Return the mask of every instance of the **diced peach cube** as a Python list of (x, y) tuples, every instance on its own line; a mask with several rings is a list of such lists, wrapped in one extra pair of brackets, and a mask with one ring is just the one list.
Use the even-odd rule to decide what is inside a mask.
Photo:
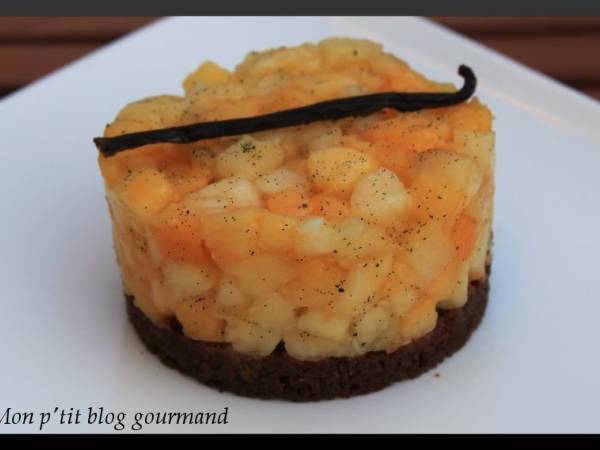
[(122, 193), (121, 197), (130, 210), (140, 217), (146, 217), (155, 214), (167, 206), (174, 199), (174, 190), (163, 174), (155, 169), (149, 168), (145, 168), (136, 173), (127, 185)]

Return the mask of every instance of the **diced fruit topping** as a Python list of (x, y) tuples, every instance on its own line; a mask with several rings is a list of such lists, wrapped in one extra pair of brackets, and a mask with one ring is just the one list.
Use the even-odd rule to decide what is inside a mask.
[[(493, 212), (495, 144), (491, 112), (476, 99), (455, 106), (403, 113), (389, 108), (366, 116), (280, 128), (232, 137), (201, 140), (192, 144), (153, 144), (99, 159), (113, 225), (114, 244), (124, 283), (140, 308), (155, 322), (163, 325), (175, 315), (187, 337), (198, 340), (232, 343), (233, 350), (259, 357), (270, 354), (282, 341), (291, 357), (310, 360), (333, 356), (351, 356), (379, 350), (391, 351), (430, 332), (436, 325), (438, 308), (461, 308), (468, 299), (469, 282), (486, 277)], [(329, 39), (317, 44), (251, 54), (233, 72), (207, 61), (184, 80), (185, 96), (159, 96), (133, 103), (123, 109), (105, 131), (106, 137), (203, 121), (221, 120), (265, 114), (341, 97), (382, 92), (453, 92), (455, 86), (431, 82), (373, 42), (348, 39)]]

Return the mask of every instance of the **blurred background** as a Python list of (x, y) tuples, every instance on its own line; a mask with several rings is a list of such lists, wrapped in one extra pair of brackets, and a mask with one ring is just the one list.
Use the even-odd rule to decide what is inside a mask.
[[(600, 100), (600, 18), (529, 18), (433, 17), (431, 19), (535, 69)], [(121, 36), (153, 21), (155, 17), (0, 17), (0, 98), (50, 72)]]

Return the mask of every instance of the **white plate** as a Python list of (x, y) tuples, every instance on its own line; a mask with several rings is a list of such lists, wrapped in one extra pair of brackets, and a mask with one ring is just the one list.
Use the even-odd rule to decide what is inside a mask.
[[(128, 428), (136, 411), (200, 411), (229, 409), (229, 425), (145, 426), (144, 431), (231, 432), (587, 432), (600, 431), (599, 388), (600, 297), (598, 293), (600, 244), (600, 104), (421, 18), (273, 18), (177, 18), (164, 20), (92, 54), (0, 102), (0, 198), (2, 203), (0, 245), (2, 251), (0, 337), (2, 344), (0, 379), (0, 408), (39, 413), (56, 408), (80, 408), (84, 416), (90, 406), (126, 412)], [(460, 62), (472, 66), (480, 81), (478, 95), (493, 109), (497, 120), (497, 198), (491, 303), (483, 322), (464, 349), (438, 367), (415, 380), (397, 384), (382, 391), (357, 398), (309, 404), (251, 400), (208, 389), (166, 367), (143, 348), (126, 320), (116, 263), (112, 252), (109, 219), (92, 139), (126, 102), (149, 95), (180, 92), (180, 81), (207, 57), (231, 67), (250, 50), (314, 40), (333, 34), (373, 38), (433, 79), (462, 82), (455, 72)], [(110, 425), (59, 425), (54, 417), (44, 431), (111, 432)], [(35, 431), (37, 426), (0, 425), (0, 432)]]

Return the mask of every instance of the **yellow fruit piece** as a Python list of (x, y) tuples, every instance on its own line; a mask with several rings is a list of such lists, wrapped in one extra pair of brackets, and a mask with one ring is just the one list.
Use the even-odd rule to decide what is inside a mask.
[(474, 248), (477, 238), (477, 225), (475, 221), (468, 216), (463, 214), (458, 219), (452, 231), (452, 239), (456, 247), (457, 252), (456, 256), (459, 260), (463, 261), (469, 258)]
[(104, 133), (105, 137), (117, 136), (123, 134), (168, 127), (177, 123), (180, 119), (185, 109), (185, 102), (183, 97), (166, 95), (161, 96), (151, 97), (138, 101), (129, 104), (119, 112), (115, 121), (106, 128)]
[(458, 129), (454, 131), (454, 147), (458, 153), (464, 154), (474, 158), (479, 165), (483, 174), (493, 170), (495, 165), (495, 133), (492, 131), (475, 131)]
[(206, 61), (199, 66), (195, 71), (186, 77), (183, 84), (186, 94), (193, 90), (198, 85), (212, 85), (226, 82), (231, 78), (231, 73), (217, 64), (211, 61)]
[(300, 192), (305, 191), (309, 188), (308, 180), (303, 176), (298, 173), (286, 168), (280, 168), (262, 175), (256, 180), (256, 185), (261, 192), (267, 195), (271, 195), (283, 191), (295, 190)]
[(417, 285), (422, 286), (430, 282), (440, 272), (452, 262), (456, 255), (456, 249), (449, 235), (445, 233), (442, 224), (437, 221), (431, 221), (420, 225), (416, 225), (406, 234), (403, 246), (406, 251), (406, 262), (415, 270), (417, 277)]
[[(311, 90), (311, 94), (319, 98), (332, 98), (336, 97), (358, 95), (363, 92), (361, 88), (357, 83), (355, 78), (352, 76), (340, 74), (340, 75), (332, 79), (327, 80), (314, 85)], [(319, 148), (318, 144), (315, 148)]]
[(134, 302), (137, 307), (141, 309), (146, 316), (155, 323), (163, 323), (165, 317), (159, 308), (155, 304), (150, 293), (144, 293), (144, 291), (140, 289), (140, 283), (132, 282), (133, 276), (125, 270), (124, 274), (131, 283), (130, 289), (134, 295)]
[(421, 337), (432, 331), (436, 326), (438, 314), (437, 315), (436, 304), (432, 299), (425, 298), (418, 301), (408, 312), (405, 316), (401, 318), (397, 324), (399, 333), (400, 340), (405, 343), (412, 341)]
[(173, 298), (173, 295), (170, 289), (166, 286), (164, 281), (158, 278), (150, 280), (150, 288), (152, 301), (155, 306), (161, 315), (172, 315), (173, 309), (177, 303), (177, 300)]
[(225, 314), (233, 312), (234, 313), (240, 313), (250, 303), (250, 299), (244, 294), (230, 277), (222, 276), (217, 287), (215, 301), (217, 308), (224, 312)]
[(456, 128), (487, 132), (491, 130), (493, 116), (490, 110), (485, 106), (481, 104), (479, 100), (476, 98), (468, 102), (461, 103), (450, 108), (445, 108), (444, 121), (453, 128)]
[(282, 332), (291, 326), (294, 316), (293, 306), (280, 294), (274, 292), (265, 295), (255, 300), (249, 308), (245, 311), (245, 316), (249, 321), (254, 322), (261, 327)]
[(295, 272), (292, 263), (274, 256), (264, 255), (255, 255), (242, 260), (238, 262), (228, 264), (223, 269), (236, 283), (244, 293), (255, 299), (278, 290), (281, 287), (294, 278)]
[(319, 257), (305, 257), (302, 261), (298, 262), (296, 270), (296, 277), (282, 291), (286, 298), (297, 307), (315, 309), (327, 309), (332, 310), (341, 297), (341, 293), (344, 292), (343, 283), (346, 277), (346, 272), (335, 263), (327, 259)]
[(362, 262), (366, 259), (382, 254), (389, 250), (391, 244), (383, 228), (376, 225), (369, 225), (359, 218), (350, 218), (340, 223), (336, 224), (337, 240), (334, 253), (334, 257), (343, 267), (350, 268)]
[(469, 217), (476, 218), (477, 222), (475, 233), (476, 236), (472, 251), (469, 257), (469, 276), (472, 280), (484, 278), (486, 275), (486, 266), (490, 241), (490, 234), (493, 217), (493, 204), (494, 180), (490, 177), (484, 184), (477, 195), (473, 199), (467, 207), (464, 214)]
[(326, 191), (334, 191), (347, 196), (351, 193), (353, 185), (364, 175), (377, 169), (378, 165), (377, 161), (372, 157), (359, 151), (345, 147), (335, 147), (311, 152), (307, 165), (310, 177), (317, 188)]
[(218, 279), (218, 275), (214, 267), (211, 265), (200, 266), (170, 262), (163, 267), (163, 273), (166, 285), (170, 288), (176, 299), (193, 298), (204, 296), (216, 283)]
[(384, 309), (377, 307), (368, 310), (355, 327), (353, 331), (353, 340), (358, 351), (366, 351), (370, 350), (373, 344), (386, 333), (390, 323), (389, 315)]
[(210, 261), (210, 256), (205, 246), (202, 238), (200, 217), (196, 216), (179, 204), (172, 204), (157, 216), (150, 226), (150, 243), (156, 263), (160, 263), (164, 258), (176, 262), (202, 265)]
[(341, 342), (314, 336), (304, 331), (298, 330), (289, 330), (284, 335), (285, 348), (288, 354), (294, 358), (301, 360), (319, 360), (325, 357), (338, 356), (345, 355), (349, 356), (356, 353), (352, 348), (350, 342)]
[(446, 150), (432, 150), (420, 154), (412, 169), (412, 182), (410, 188), (417, 214), (423, 217), (432, 215), (436, 218), (447, 218), (451, 220), (462, 209), (466, 206), (479, 190), (483, 181), (482, 173), (476, 161), (469, 156)]
[(471, 200), (464, 210), (464, 214), (481, 223), (481, 219), (491, 217), (493, 212), (493, 199), (495, 187), (494, 179), (488, 176), (475, 196)]
[(293, 217), (267, 212), (264, 215), (259, 233), (258, 243), (259, 247), (267, 251), (276, 252), (289, 252), (293, 250), (295, 241), (297, 220)]
[(358, 149), (362, 152), (373, 157), (384, 167), (395, 173), (404, 184), (410, 179), (408, 174), (410, 165), (416, 154), (411, 151), (407, 151), (397, 148), (392, 144), (385, 141), (369, 142), (365, 140), (358, 139), (355, 135), (345, 135), (343, 141), (343, 145)]
[(378, 295), (379, 300), (378, 304), (386, 305), (394, 316), (399, 318), (405, 315), (417, 301), (419, 293), (418, 289), (413, 285), (404, 281), (403, 273), (399, 272), (394, 275), (384, 286)]
[(210, 308), (208, 299), (203, 298), (190, 298), (184, 300), (177, 305), (175, 309), (175, 314), (183, 329), (184, 334), (191, 339), (213, 342), (218, 342), (223, 340), (225, 322), (215, 316), (214, 312)]
[(486, 217), (483, 221), (479, 230), (477, 240), (475, 243), (474, 248), (469, 260), (469, 279), (474, 280), (483, 278), (487, 275), (486, 268), (486, 264), (488, 260), (488, 256), (490, 243), (490, 230), (492, 221), (490, 217)]
[(351, 198), (352, 213), (357, 216), (364, 218), (367, 222), (385, 225), (392, 225), (405, 215), (409, 208), (410, 202), (410, 198), (406, 189), (395, 173), (385, 168), (381, 168), (376, 171), (363, 176), (356, 185)]
[(140, 217), (147, 217), (157, 213), (168, 205), (173, 199), (175, 194), (173, 188), (163, 175), (159, 171), (149, 168), (141, 170), (134, 175), (121, 194), (121, 198), (130, 210)]
[(369, 128), (362, 133), (361, 137), (369, 142), (380, 143), (385, 142), (388, 146), (388, 152), (392, 149), (394, 153), (413, 152), (419, 153), (431, 149), (443, 147), (452, 137), (451, 130), (430, 111), (417, 112), (405, 114), (377, 123), (377, 125)]
[(359, 60), (363, 60), (382, 53), (382, 46), (372, 41), (346, 38), (327, 38), (318, 43), (318, 48), (321, 52), (324, 58), (335, 64), (345, 64)]
[(180, 198), (184, 198), (187, 194), (201, 190), (211, 182), (213, 177), (211, 171), (205, 167), (194, 167), (187, 163), (184, 164), (181, 163), (177, 164), (172, 164), (165, 170), (163, 172), (170, 182)]
[[(104, 157), (99, 157), (100, 166), (103, 172), (107, 174), (108, 180), (113, 186), (117, 187), (130, 181), (132, 175), (143, 170), (155, 169), (161, 172), (170, 183), (169, 174), (171, 167), (189, 166), (191, 157), (191, 151), (187, 146), (162, 143), (148, 145), (135, 149), (135, 152), (121, 152), (108, 158)], [(116, 181), (111, 178), (116, 176), (121, 179)]]
[(225, 332), (225, 340), (232, 343), (233, 350), (237, 352), (258, 356), (265, 356), (271, 354), (281, 340), (281, 333), (271, 329), (262, 327), (252, 322), (234, 317), (228, 317)]
[[(251, 53), (246, 56), (243, 62), (236, 67), (236, 74), (245, 77), (261, 80), (265, 77), (274, 74), (278, 75), (283, 73), (288, 74), (301, 72), (317, 68), (319, 63), (309, 46), (301, 46), (292, 48), (276, 48), (260, 52)], [(272, 90), (271, 85), (268, 90)], [(301, 60), (302, 64), (298, 64)]]
[(468, 261), (457, 261), (451, 266), (441, 272), (431, 284), (425, 290), (429, 296), (439, 300), (437, 304), (439, 308), (458, 308), (464, 306), (468, 298), (469, 272), (469, 265)]
[(327, 313), (317, 310), (308, 310), (301, 315), (296, 321), (296, 325), (299, 330), (307, 332), (315, 336), (336, 341), (343, 341), (348, 335), (351, 319), (338, 314)]
[(245, 178), (252, 181), (261, 175), (268, 173), (281, 166), (284, 160), (284, 153), (280, 146), (273, 142), (269, 141), (259, 141), (248, 136), (244, 136), (217, 157), (215, 169), (217, 177), (220, 179), (237, 176)]
[(315, 255), (320, 255), (332, 253), (338, 246), (338, 234), (333, 226), (321, 217), (311, 217), (300, 222), (296, 228), (296, 233), (295, 250), (298, 255), (308, 256)]
[(115, 164), (111, 159), (106, 157), (99, 153), (98, 158), (98, 162), (102, 175), (107, 190), (115, 188), (122, 180), (126, 172), (120, 164)]
[(395, 256), (392, 271), (393, 277), (389, 280), (396, 280), (402, 283), (416, 287), (419, 281), (419, 273), (409, 263), (409, 253), (406, 249), (398, 248), (395, 251)]
[(482, 175), (478, 165), (472, 157), (447, 150), (430, 150), (419, 155), (414, 167), (417, 175), (424, 174), (437, 175), (453, 185), (461, 187), (469, 198), (473, 196), (478, 190), (482, 182)]
[(443, 177), (435, 174), (421, 173), (414, 181), (410, 188), (410, 193), (412, 201), (412, 211), (418, 218), (428, 220), (442, 220), (452, 223), (460, 213), (466, 203), (467, 199), (461, 188), (451, 184)]
[(261, 206), (261, 201), (260, 194), (251, 182), (243, 178), (235, 177), (231, 177), (211, 184), (198, 191), (188, 195), (185, 200), (186, 206), (194, 212), (203, 213), (215, 212), (229, 209), (254, 206)]
[(330, 122), (317, 122), (315, 123), (305, 125), (295, 136), (295, 143), (301, 148), (306, 151), (312, 151), (335, 147), (341, 145), (341, 142), (343, 134), (340, 128)]
[(235, 260), (248, 257), (257, 252), (258, 248), (258, 238), (263, 212), (257, 208), (241, 208), (233, 210), (210, 214), (202, 217), (201, 229), (203, 238), (215, 261), (219, 265), (227, 264), (231, 257)]
[(346, 281), (344, 284), (344, 291), (335, 306), (338, 311), (344, 314), (355, 316), (363, 314), (370, 304), (374, 304), (376, 300), (376, 293), (385, 281), (391, 270), (393, 259), (390, 252), (380, 257), (369, 259), (357, 264), (349, 273)]

